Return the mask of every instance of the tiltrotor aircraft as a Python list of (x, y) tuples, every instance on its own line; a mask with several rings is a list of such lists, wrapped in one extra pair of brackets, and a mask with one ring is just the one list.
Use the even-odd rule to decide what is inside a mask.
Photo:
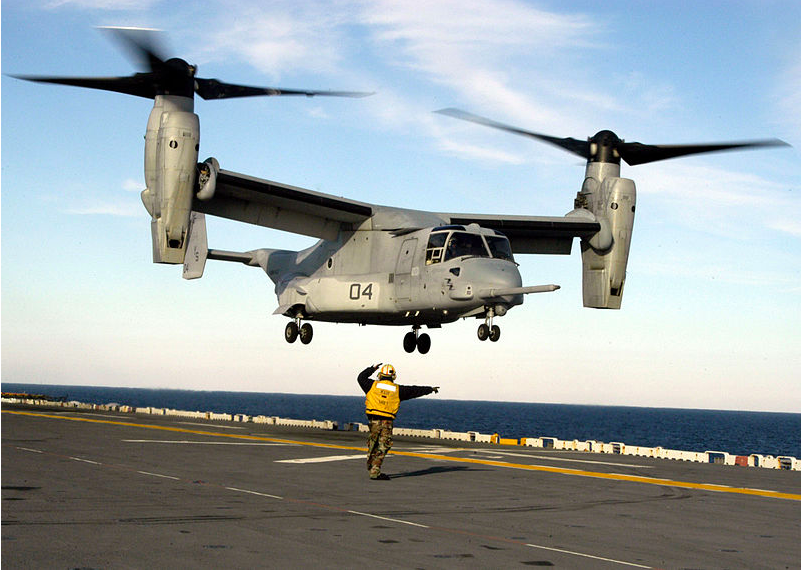
[[(438, 112), (544, 141), (587, 159), (585, 177), (570, 213), (560, 217), (442, 213), (395, 208), (351, 200), (224, 170), (213, 157), (199, 164), (199, 118), (194, 112), (194, 94), (210, 99), (264, 95), (319, 95), (361, 97), (370, 93), (292, 90), (242, 86), (196, 77), (196, 68), (180, 58), (166, 59), (159, 54), (152, 31), (113, 28), (109, 29), (144, 61), (148, 71), (124, 77), (99, 78), (19, 76), (24, 79), (113, 91), (154, 99), (145, 136), (145, 188), (141, 198), (150, 216), (154, 263), (182, 264), (184, 279), (201, 278), (207, 259), (237, 262), (261, 268), (274, 283), (279, 307), (274, 311), (291, 319), (284, 330), (287, 343), (312, 341), (312, 321), (405, 326), (411, 329), (402, 340), (405, 351), (427, 353), (432, 342), (420, 327), (437, 328), (461, 318), (474, 317), (482, 321), (477, 330), (478, 339), (498, 341), (501, 329), (492, 321), (523, 302), (524, 294), (558, 290), (556, 285), (523, 286), (514, 254), (570, 254), (574, 237), (580, 238), (583, 269), (583, 301), (584, 307), (620, 309), (636, 205), (635, 182), (620, 176), (620, 159), (632, 165), (706, 152), (786, 144), (777, 140), (691, 145), (650, 145), (623, 141), (610, 131), (601, 131), (587, 140), (552, 137), (520, 129), (453, 109)], [(301, 251), (266, 249), (238, 252), (207, 249), (205, 214), (319, 238), (316, 244)]]

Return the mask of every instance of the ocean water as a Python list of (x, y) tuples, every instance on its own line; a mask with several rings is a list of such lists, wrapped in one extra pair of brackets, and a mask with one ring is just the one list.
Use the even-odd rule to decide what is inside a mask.
[[(473, 431), (487, 434), (498, 433), (503, 437), (554, 437), (565, 440), (591, 440), (695, 451), (722, 451), (738, 455), (757, 453), (776, 456), (785, 455), (801, 458), (801, 413), (783, 413), (552, 404), (449, 400), (420, 398), (402, 403), (396, 426), (423, 429), (439, 428), (462, 432)], [(2, 392), (24, 392), (100, 404), (109, 403), (225, 413), (276, 416), (299, 419), (334, 420), (342, 427), (348, 422), (364, 422), (364, 397), (215, 391), (97, 387), (3, 383)]]

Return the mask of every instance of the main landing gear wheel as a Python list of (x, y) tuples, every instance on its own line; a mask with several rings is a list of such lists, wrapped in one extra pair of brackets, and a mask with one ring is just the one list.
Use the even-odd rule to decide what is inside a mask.
[(403, 343), (404, 350), (408, 353), (412, 353), (416, 348), (420, 354), (425, 354), (429, 352), (431, 345), (431, 338), (427, 333), (419, 334), (419, 326), (415, 326), (414, 330), (408, 333), (404, 336)]
[(308, 344), (311, 342), (313, 335), (313, 329), (311, 324), (305, 323), (300, 327), (299, 334), (300, 340), (302, 344)]
[(297, 339), (299, 335), (299, 328), (296, 322), (292, 321), (292, 322), (287, 323), (285, 330), (285, 340), (289, 343), (294, 343)]
[(425, 333), (422, 334), (417, 337), (417, 349), (420, 354), (425, 354), (429, 352), (431, 345), (431, 340), (429, 335)]
[(480, 341), (485, 341), (489, 338), (490, 332), (490, 327), (486, 324), (482, 324), (478, 326), (477, 335)]
[(414, 352), (417, 342), (417, 336), (414, 331), (408, 333), (404, 336), (403, 343), (404, 350), (408, 353)]
[(313, 329), (311, 324), (305, 322), (301, 327), (299, 318), (286, 324), (285, 330), (285, 340), (289, 343), (294, 343), (299, 337), (302, 344), (308, 344), (311, 342), (313, 335)]
[(496, 342), (499, 340), (501, 332), (500, 329), (501, 328), (497, 325), (493, 325), (490, 327), (489, 338), (491, 342)]

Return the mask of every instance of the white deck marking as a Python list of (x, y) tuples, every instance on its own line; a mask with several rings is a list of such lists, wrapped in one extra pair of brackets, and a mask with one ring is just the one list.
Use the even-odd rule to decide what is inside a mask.
[(641, 568), (652, 568), (652, 567), (629, 562), (597, 556), (579, 552), (533, 544), (528, 543), (524, 545), (533, 548), (566, 554), (576, 556), (597, 560), (608, 562), (616, 564)]
[(340, 455), (319, 457), (296, 459), (280, 460), (274, 461), (280, 463), (294, 463), (298, 464), (313, 463), (317, 463), (358, 459), (365, 459), (366, 455), (364, 453), (357, 455)]
[(406, 447), (402, 446), (393, 446), (393, 448), (399, 451), (405, 451), (423, 453), (430, 453), (439, 454), (459, 452), (469, 450), (465, 448), (453, 447), (422, 446), (410, 447)]
[(403, 520), (380, 516), (378, 515), (350, 510), (346, 512), (357, 515), (369, 517), (391, 522), (399, 523), (422, 528), (430, 528), (429, 526), (421, 524)]
[[(69, 410), (64, 411), (53, 411), (53, 413), (58, 414), (66, 414), (85, 415), (95, 417), (99, 417), (99, 414), (91, 412), (81, 412)], [(102, 414), (103, 418), (109, 417), (116, 418), (130, 419), (130, 415), (126, 416), (120, 415), (106, 414)]]
[(76, 457), (70, 457), (70, 459), (81, 462), (83, 462), (96, 465), (100, 465), (100, 463), (93, 461)]
[(160, 474), (150, 472), (142, 471), (137, 471), (137, 473), (141, 473), (140, 474), (152, 476), (174, 480), (181, 480), (177, 477), (176, 477)]
[(43, 451), (35, 449), (20, 447), (17, 448), (20, 450), (41, 454), (44, 453)]
[(120, 441), (134, 443), (153, 443), (176, 444), (218, 445), (247, 446), (288, 446), (288, 443), (270, 443), (248, 442), (230, 442), (208, 441), (176, 440), (167, 440), (128, 439)]
[(191, 425), (207, 427), (213, 427), (216, 429), (223, 429), (242, 430), (247, 429), (244, 427), (219, 425), (211, 423), (206, 423), (184, 422), (177, 422), (175, 423), (186, 425)]
[(248, 490), (231, 487), (224, 487), (228, 490), (260, 496), (265, 497), (281, 500), (284, 500), (284, 498), (279, 496)]
[(551, 461), (573, 462), (580, 463), (585, 463), (601, 465), (618, 466), (642, 469), (653, 469), (653, 466), (640, 465), (624, 463), (607, 462), (603, 461), (576, 459), (529, 454), (508, 452), (500, 452), (493, 450), (484, 450), (476, 449), (475, 452), (484, 453), (491, 453), (503, 456), (526, 457), (526, 458), (541, 459)]

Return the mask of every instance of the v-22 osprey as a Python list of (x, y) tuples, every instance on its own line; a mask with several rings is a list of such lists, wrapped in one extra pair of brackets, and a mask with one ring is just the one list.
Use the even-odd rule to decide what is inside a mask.
[[(442, 213), (397, 208), (351, 200), (222, 169), (214, 157), (198, 163), (200, 135), (199, 118), (194, 112), (194, 93), (207, 100), (237, 97), (296, 95), (362, 97), (366, 92), (292, 90), (238, 85), (196, 77), (197, 68), (178, 58), (163, 58), (151, 30), (109, 28), (115, 37), (131, 48), (148, 70), (128, 76), (111, 78), (18, 76), (23, 79), (119, 92), (154, 100), (145, 136), (145, 183), (142, 200), (150, 216), (154, 263), (182, 264), (184, 279), (201, 278), (207, 259), (242, 263), (261, 268), (274, 283), (279, 306), (274, 312), (290, 319), (285, 329), (285, 341), (309, 344), (313, 336), (312, 321), (410, 327), (402, 341), (406, 352), (428, 353), (432, 339), (421, 328), (437, 328), (461, 318), (479, 318), (478, 339), (498, 342), (501, 330), (493, 321), (524, 301), (524, 295), (558, 290), (557, 284), (523, 286), (514, 254), (570, 254), (575, 236), (580, 238), (583, 273), (583, 301), (584, 307), (620, 309), (636, 206), (635, 181), (620, 177), (620, 159), (634, 165), (703, 152), (786, 144), (776, 139), (730, 143), (691, 145), (649, 145), (625, 142), (610, 131), (602, 131), (587, 140), (554, 137), (520, 129), (455, 109), (442, 109), (439, 113), (553, 144), (587, 160), (584, 180), (571, 210), (565, 217)], [(318, 243), (301, 251), (263, 249), (241, 252), (208, 249), (205, 219), (206, 214), (318, 238)]]

